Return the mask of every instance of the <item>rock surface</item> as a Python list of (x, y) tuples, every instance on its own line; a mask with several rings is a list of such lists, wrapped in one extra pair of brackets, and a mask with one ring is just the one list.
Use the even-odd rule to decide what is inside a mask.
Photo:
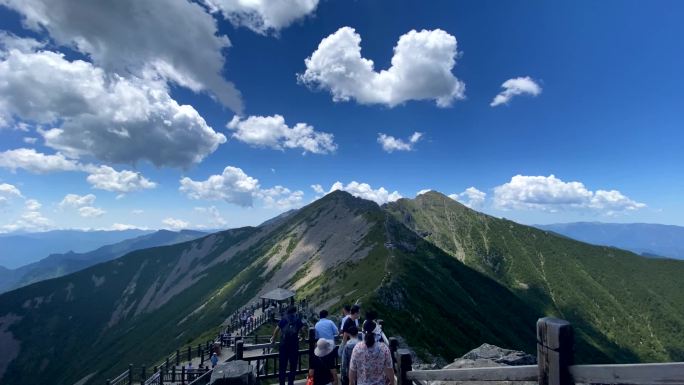
[[(479, 347), (470, 351), (450, 364), (446, 365), (443, 369), (475, 368), (486, 367), (515, 366), (526, 365), (536, 365), (536, 357), (520, 351), (505, 349), (485, 343)], [(538, 384), (535, 382), (490, 381), (485, 381), (479, 382), (468, 382), (469, 385), (533, 385)], [(433, 381), (430, 385), (455, 385), (460, 383), (449, 381)]]
[(247, 361), (238, 360), (219, 364), (215, 367), (212, 373), (211, 378), (209, 383), (212, 385), (252, 385), (256, 383), (254, 369)]

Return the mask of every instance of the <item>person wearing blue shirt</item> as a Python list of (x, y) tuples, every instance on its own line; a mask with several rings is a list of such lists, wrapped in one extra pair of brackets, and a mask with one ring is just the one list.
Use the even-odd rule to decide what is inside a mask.
[(334, 341), (335, 336), (339, 334), (339, 330), (333, 321), (327, 319), (328, 314), (328, 310), (321, 310), (319, 314), (320, 319), (315, 325), (315, 329), (316, 339), (323, 338), (329, 340)]

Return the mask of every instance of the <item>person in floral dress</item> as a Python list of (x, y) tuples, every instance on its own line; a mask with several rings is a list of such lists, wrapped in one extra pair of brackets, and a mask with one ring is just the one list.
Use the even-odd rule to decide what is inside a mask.
[(395, 385), (395, 379), (390, 350), (385, 344), (376, 342), (375, 336), (373, 332), (377, 325), (373, 322), (368, 322), (364, 324), (364, 341), (356, 344), (353, 350), (350, 362), (349, 373), (350, 385)]

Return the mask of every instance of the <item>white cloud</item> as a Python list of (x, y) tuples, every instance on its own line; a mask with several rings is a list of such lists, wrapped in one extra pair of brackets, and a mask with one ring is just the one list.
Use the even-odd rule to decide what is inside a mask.
[(59, 204), (59, 207), (63, 209), (68, 208), (79, 208), (85, 206), (89, 206), (93, 204), (96, 198), (96, 196), (92, 194), (83, 195), (71, 194), (67, 194)]
[(217, 227), (224, 226), (228, 223), (222, 216), (216, 206), (211, 206), (207, 207), (196, 207), (194, 208), (196, 212), (204, 214), (209, 216), (209, 220), (208, 224), (202, 227)]
[(135, 215), (140, 215), (144, 213), (144, 210), (139, 209), (135, 209), (130, 212)]
[(266, 34), (270, 32), (276, 32), (281, 29), (288, 26), (297, 20), (313, 12), (318, 4), (318, 0), (280, 0), (276, 1), (262, 0), (204, 0), (204, 3), (208, 5), (213, 12), (221, 11), (225, 18), (231, 22), (234, 26), (244, 26), (260, 34)]
[(38, 201), (34, 199), (27, 199), (25, 202), (25, 206), (26, 210), (31, 211), (38, 211), (42, 206), (42, 204)]
[(496, 96), (490, 104), (492, 107), (507, 103), (515, 96), (525, 94), (533, 96), (537, 96), (542, 92), (542, 88), (530, 77), (519, 77), (506, 80), (501, 86), (505, 89)]
[(31, 144), (35, 144), (38, 140), (38, 138), (34, 137), (24, 137), (23, 139), (24, 143)]
[(62, 171), (77, 171), (82, 169), (82, 166), (70, 159), (65, 158), (62, 154), (58, 153), (53, 155), (47, 155), (37, 152), (33, 149), (23, 148), (8, 150), (0, 153), (0, 167), (8, 169), (14, 172), (18, 169), (23, 169), (30, 172), (40, 174)]
[(304, 193), (300, 190), (296, 191), (292, 191), (289, 189), (279, 185), (269, 189), (260, 190), (257, 196), (261, 198), (266, 208), (274, 208), (282, 210), (286, 210), (300, 207), (302, 203)]
[(297, 75), (300, 82), (311, 87), (319, 87), (330, 91), (334, 101), (347, 101), (354, 99), (361, 104), (381, 104), (392, 107), (410, 100), (435, 100), (438, 106), (447, 107), (455, 100), (464, 99), (465, 85), (451, 73), (457, 54), (457, 42), (455, 37), (440, 29), (433, 30), (411, 31), (401, 36), (394, 50), (390, 68), (379, 72), (375, 71), (373, 61), (361, 56), (361, 36), (351, 27), (342, 27), (338, 31), (323, 39), (316, 50), (305, 60), (306, 72)]
[(646, 207), (644, 203), (637, 202), (628, 198), (618, 191), (614, 190), (608, 191), (604, 190), (590, 191), (579, 181), (565, 182), (553, 175), (547, 176), (531, 176), (515, 175), (510, 182), (494, 188), (494, 206), (501, 209), (535, 209), (553, 212), (563, 209), (592, 209), (605, 212), (609, 214), (619, 211), (634, 210)]
[(323, 185), (318, 184), (314, 184), (310, 186), (314, 191), (315, 193), (320, 194), (324, 194), (325, 192), (325, 191), (322, 186)]
[(104, 162), (132, 164), (146, 159), (157, 166), (186, 167), (198, 163), (227, 140), (225, 136), (214, 131), (191, 105), (179, 105), (170, 95), (165, 82), (152, 79), (108, 75), (102, 69), (82, 60), (67, 61), (62, 54), (48, 51), (28, 52), (13, 50), (0, 55), (0, 121), (6, 124), (16, 118), (50, 125), (55, 128), (40, 132), (46, 144), (72, 158), (84, 155), (90, 155)]
[(190, 223), (179, 219), (175, 219), (170, 217), (163, 219), (162, 223), (167, 228), (171, 230), (180, 230), (188, 228), (190, 225)]
[(6, 197), (15, 197), (22, 198), (23, 196), (19, 189), (15, 186), (7, 183), (1, 183), (0, 186), (0, 195), (2, 195)]
[(474, 187), (469, 187), (464, 191), (458, 194), (450, 194), (449, 197), (455, 200), (472, 209), (476, 209), (482, 207), (485, 201), (487, 193), (481, 191)]
[(234, 131), (233, 137), (245, 143), (259, 147), (268, 147), (276, 149), (293, 148), (300, 148), (304, 150), (304, 153), (309, 152), (319, 154), (324, 154), (334, 152), (338, 146), (334, 143), (334, 138), (333, 134), (315, 131), (313, 126), (303, 123), (298, 123), (291, 128), (286, 125), (283, 117), (277, 114), (273, 116), (250, 116), (242, 121), (237, 115), (227, 124), (228, 128)]
[(377, 141), (382, 147), (385, 152), (391, 153), (394, 151), (409, 151), (413, 150), (414, 145), (422, 138), (423, 134), (419, 132), (415, 132), (407, 139), (409, 140), (405, 141), (383, 133), (379, 133)]
[(211, 175), (206, 181), (195, 181), (187, 177), (181, 178), (179, 190), (187, 195), (190, 199), (221, 200), (241, 206), (246, 207), (253, 205), (253, 197), (259, 190), (259, 184), (258, 180), (247, 175), (239, 168), (228, 166), (223, 171), (222, 175)]
[(86, 206), (78, 209), (79, 213), (80, 216), (86, 218), (100, 217), (106, 213), (106, 211), (100, 208), (90, 206)]
[(416, 196), (419, 196), (431, 191), (433, 190), (431, 189), (422, 189), (417, 192)]
[(345, 185), (341, 182), (337, 181), (331, 187), (329, 191), (330, 192), (337, 190), (345, 191), (357, 197), (374, 201), (380, 205), (400, 199), (402, 196), (396, 191), (391, 193), (383, 187), (379, 187), (378, 189), (373, 189), (369, 184), (353, 181)]
[(139, 173), (127, 170), (118, 171), (108, 166), (90, 167), (90, 175), (88, 175), (87, 180), (93, 187), (93, 188), (122, 193), (126, 193), (144, 189), (151, 189), (156, 187), (156, 183), (150, 181)]
[(52, 226), (52, 222), (38, 211), (42, 206), (36, 199), (27, 199), (25, 202), (25, 210), (15, 222), (1, 226), (0, 228), (0, 232), (11, 232), (20, 230), (29, 231), (44, 231), (49, 230)]
[(138, 229), (143, 230), (147, 230), (147, 228), (137, 226), (128, 224), (115, 223), (107, 229), (106, 230), (120, 231), (127, 230)]
[(105, 2), (97, 1), (76, 2), (69, 0), (2, 0), (4, 5), (24, 15), (24, 25), (36, 31), (46, 30), (55, 42), (82, 52), (107, 71), (123, 75), (128, 74), (139, 76), (160, 76), (196, 92), (206, 90), (211, 92), (225, 105), (238, 112), (242, 109), (241, 96), (232, 83), (226, 81), (221, 74), (225, 65), (222, 50), (229, 47), (230, 43), (227, 37), (218, 35), (216, 20), (197, 3), (183, 0), (167, 1), (151, 1), (121, 0)]

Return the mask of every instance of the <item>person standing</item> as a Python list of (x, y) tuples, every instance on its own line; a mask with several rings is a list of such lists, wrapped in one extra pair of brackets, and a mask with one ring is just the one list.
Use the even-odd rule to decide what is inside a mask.
[(325, 338), (320, 338), (317, 342), (314, 354), (311, 358), (310, 367), (308, 373), (309, 377), (313, 379), (313, 385), (339, 385), (339, 380), (337, 375), (337, 371), (335, 367), (335, 360), (334, 343)]
[(342, 339), (342, 343), (345, 343), (350, 337), (348, 330), (351, 326), (355, 326), (358, 330), (359, 326), (360, 306), (358, 305), (353, 305), (350, 309), (350, 313), (348, 318), (345, 321), (342, 328), (343, 337)]
[(342, 319), (340, 323), (339, 330), (343, 330), (345, 322), (349, 316), (351, 308), (351, 306), (347, 304), (348, 305), (344, 305), (342, 309)]
[[(293, 385), (297, 369), (299, 349), (299, 334), (303, 331), (304, 324), (297, 314), (296, 307), (292, 306), (288, 308), (286, 316), (281, 319), (275, 329), (270, 341), (273, 344), (278, 334), (280, 334), (279, 357), (279, 381), (280, 385), (285, 385), (286, 372), (288, 385)], [(290, 371), (287, 373), (288, 362)]]
[(358, 338), (359, 331), (357, 327), (353, 324), (347, 329), (346, 333), (349, 334), (349, 339), (341, 344), (338, 352), (341, 360), (340, 366), (341, 378), (341, 385), (349, 385), (349, 372), (350, 362), (353, 350), (356, 344), (360, 342)]
[(350, 384), (357, 385), (395, 385), (394, 371), (392, 365), (391, 354), (389, 349), (385, 344), (379, 343), (375, 340), (374, 332), (376, 325), (373, 321), (364, 323), (364, 340), (356, 344), (352, 352), (349, 370), (349, 378)]
[(216, 353), (213, 353), (210, 360), (211, 360), (212, 368), (214, 368), (218, 363), (218, 357)]
[(339, 334), (339, 330), (333, 321), (327, 319), (328, 315), (329, 314), (327, 310), (321, 310), (319, 314), (320, 319), (315, 325), (315, 331), (316, 339), (324, 338), (330, 341), (334, 345), (335, 336)]

